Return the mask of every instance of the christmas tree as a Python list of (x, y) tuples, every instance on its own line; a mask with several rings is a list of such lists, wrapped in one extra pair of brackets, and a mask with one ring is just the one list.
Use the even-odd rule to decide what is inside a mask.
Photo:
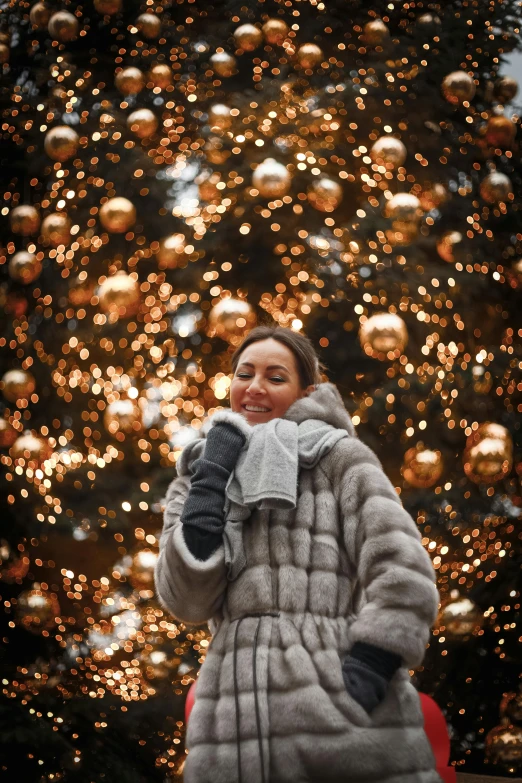
[(309, 334), (345, 400), (361, 439), (374, 449), (420, 530), (437, 573), (442, 609), (416, 685), (434, 697), (446, 715), (452, 738), (452, 762), (461, 771), (511, 776), (522, 770), (522, 722), (520, 618), (521, 509), (522, 271), (520, 120), (511, 106), (518, 84), (502, 71), (506, 56), (519, 42), (516, 0), (421, 2), (320, 0), (111, 0), (12, 2), (0, 5), (3, 206), (1, 210), (2, 322), (0, 581), (2, 604), (1, 779), (31, 782), (119, 780), (132, 783), (181, 779), (184, 759), (184, 701), (211, 639), (208, 627), (185, 627), (161, 609), (153, 589), (164, 496), (182, 447), (226, 400), (231, 378), (229, 356), (255, 322), (276, 324)]

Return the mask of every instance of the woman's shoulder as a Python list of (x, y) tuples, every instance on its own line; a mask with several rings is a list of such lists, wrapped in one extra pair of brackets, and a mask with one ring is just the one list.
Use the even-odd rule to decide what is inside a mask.
[(356, 436), (349, 436), (339, 439), (321, 461), (319, 466), (333, 479), (340, 478), (345, 475), (347, 471), (367, 465), (382, 469), (382, 465), (376, 453), (367, 445)]

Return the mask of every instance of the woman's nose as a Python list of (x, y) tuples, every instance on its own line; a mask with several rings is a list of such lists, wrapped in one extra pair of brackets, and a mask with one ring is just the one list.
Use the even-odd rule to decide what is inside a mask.
[(256, 394), (264, 394), (264, 386), (261, 379), (253, 378), (248, 388), (249, 393)]

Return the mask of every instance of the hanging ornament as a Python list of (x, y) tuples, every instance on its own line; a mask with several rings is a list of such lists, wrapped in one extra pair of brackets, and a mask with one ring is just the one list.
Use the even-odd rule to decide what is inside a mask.
[(10, 225), (12, 233), (28, 236), (36, 234), (40, 226), (40, 217), (36, 208), (30, 205), (19, 205), (11, 210), (10, 215)]
[(138, 590), (154, 590), (154, 569), (158, 559), (158, 553), (149, 549), (142, 549), (135, 554), (132, 559), (132, 563), (129, 570), (128, 579), (131, 585)]
[(337, 182), (327, 177), (323, 177), (313, 181), (308, 190), (308, 199), (311, 205), (320, 212), (333, 212), (341, 203), (343, 196), (343, 190), (341, 185)]
[(515, 692), (505, 693), (500, 705), (500, 714), (501, 718), (505, 719), (510, 723), (508, 724), (522, 725), (522, 690)]
[(175, 233), (161, 240), (157, 256), (159, 269), (173, 269), (177, 267), (180, 259), (184, 256), (185, 242), (185, 236), (179, 233)]
[(47, 132), (44, 143), (44, 148), (47, 155), (53, 160), (63, 162), (67, 160), (76, 154), (79, 142), (78, 134), (70, 126), (64, 125), (53, 127)]
[(450, 103), (457, 105), (467, 101), (471, 101), (475, 95), (476, 87), (473, 79), (469, 74), (464, 71), (455, 71), (445, 76), (442, 82), (442, 92), (445, 99)]
[(362, 323), (359, 330), (359, 338), (361, 346), (366, 354), (379, 359), (388, 358), (390, 352), (399, 357), (408, 343), (408, 335), (406, 325), (402, 318), (396, 314), (387, 312), (382, 312), (375, 314)]
[(230, 149), (227, 149), (225, 145), (225, 141), (218, 136), (210, 136), (203, 148), (207, 159), (211, 163), (215, 165), (220, 165), (226, 162), (226, 160), (230, 157), (231, 153)]
[(153, 13), (146, 13), (139, 15), (136, 21), (136, 27), (146, 39), (150, 40), (158, 38), (161, 31), (161, 22), (158, 16)]
[(10, 448), (19, 436), (19, 432), (12, 426), (8, 420), (4, 418), (0, 418), (0, 448)]
[(158, 120), (152, 111), (146, 108), (142, 108), (134, 111), (127, 117), (127, 126), (139, 139), (148, 138), (154, 135), (158, 127)]
[(171, 85), (173, 80), (173, 73), (171, 68), (169, 65), (162, 63), (154, 64), (148, 73), (148, 79), (156, 88), (164, 89)]
[(320, 47), (313, 43), (305, 43), (298, 48), (297, 53), (297, 59), (300, 65), (305, 69), (312, 69), (321, 63), (324, 58), (324, 54)]
[(484, 621), (484, 615), (481, 609), (473, 601), (466, 597), (453, 597), (441, 610), (438, 621), (439, 630), (440, 634), (452, 641), (464, 641), (475, 632), (481, 629)]
[(420, 220), (422, 216), (422, 212), (419, 199), (411, 193), (397, 193), (390, 200), (386, 202), (385, 212), (385, 216), (392, 219), (392, 231), (388, 230), (386, 233), (388, 240), (393, 243), (399, 243), (413, 239), (417, 234)]
[(252, 181), (253, 185), (259, 192), (261, 196), (269, 198), (277, 198), (286, 195), (290, 187), (292, 179), (291, 174), (284, 165), (271, 158), (266, 158), (263, 162), (259, 164), (253, 174)]
[(42, 270), (42, 265), (35, 255), (26, 251), (18, 251), (10, 260), (8, 270), (11, 278), (25, 285), (32, 283), (38, 278)]
[(261, 30), (255, 26), (249, 23), (241, 25), (234, 31), (234, 36), (237, 46), (244, 51), (252, 51), (261, 45), (263, 39), (263, 35)]
[(104, 425), (107, 431), (113, 435), (119, 432), (130, 434), (140, 432), (142, 428), (140, 409), (133, 399), (127, 399), (116, 400), (110, 403), (105, 410), (104, 417)]
[(262, 30), (266, 40), (269, 44), (281, 46), (288, 35), (289, 29), (288, 25), (282, 19), (270, 18), (265, 23), (262, 28)]
[(421, 187), (420, 191), (417, 195), (419, 199), (422, 210), (428, 212), (441, 206), (447, 200), (448, 196), (446, 188), (440, 183), (424, 183)]
[(516, 137), (516, 125), (507, 117), (501, 115), (490, 117), (487, 124), (485, 137), (487, 144), (496, 148), (505, 149), (510, 149)]
[(100, 221), (107, 230), (112, 233), (125, 233), (136, 223), (136, 210), (133, 204), (126, 197), (113, 197), (103, 204), (99, 212)]
[(228, 129), (232, 123), (231, 108), (224, 104), (213, 104), (209, 110), (209, 126), (214, 129), (218, 128), (222, 130)]
[(33, 27), (41, 30), (46, 28), (48, 25), (51, 13), (50, 9), (42, 2), (36, 2), (31, 8), (29, 15), (29, 19)]
[(514, 725), (499, 725), (491, 730), (486, 736), (485, 743), (485, 750), (486, 756), (491, 763), (502, 765), (510, 772), (514, 773), (520, 770), (520, 766), (522, 763), (522, 728)]
[(441, 25), (441, 21), (439, 17), (431, 13), (425, 13), (418, 17), (416, 24), (417, 28), (418, 28), (424, 32), (430, 33), (434, 33), (438, 31)]
[(11, 546), (7, 540), (1, 538), (0, 543), (0, 579), (7, 584), (12, 584), (21, 580), (25, 577), (29, 570), (30, 562), (28, 555), (21, 555)]
[(235, 57), (225, 52), (217, 52), (210, 57), (210, 65), (217, 75), (224, 77), (230, 77), (236, 72), (236, 61)]
[(233, 345), (239, 345), (246, 333), (255, 326), (256, 320), (256, 315), (248, 301), (231, 298), (222, 299), (222, 300), (212, 307), (208, 319), (207, 336), (212, 337), (217, 336)]
[(454, 263), (461, 258), (464, 237), (460, 232), (451, 230), (444, 233), (437, 242), (436, 246), (439, 256), (445, 261), (449, 263)]
[(48, 25), (48, 31), (52, 38), (61, 42), (68, 42), (77, 37), (79, 28), (79, 23), (77, 18), (72, 14), (66, 11), (58, 11), (50, 17)]
[(112, 16), (116, 14), (121, 11), (122, 7), (122, 0), (94, 0), (94, 5), (96, 10), (99, 14)]
[(517, 80), (509, 76), (503, 76), (495, 81), (493, 90), (495, 96), (501, 103), (506, 104), (512, 101), (518, 92), (519, 86)]
[(513, 190), (511, 180), (505, 174), (495, 171), (487, 175), (482, 181), (480, 187), (480, 194), (483, 199), (489, 203), (496, 203), (500, 201), (506, 201)]
[(44, 244), (50, 244), (56, 247), (60, 245), (65, 245), (69, 244), (71, 237), (71, 222), (68, 216), (64, 213), (54, 213), (45, 217), (42, 222), (41, 229), (41, 236)]
[(9, 452), (12, 458), (15, 462), (23, 460), (25, 465), (35, 464), (39, 466), (52, 455), (52, 451), (47, 441), (34, 435), (30, 431), (26, 431), (25, 433), (16, 439)]
[(375, 47), (384, 46), (388, 41), (390, 37), (390, 31), (386, 24), (381, 19), (377, 19), (366, 23), (363, 29), (363, 37), (364, 41), (368, 46)]
[(390, 170), (401, 166), (405, 161), (407, 154), (406, 148), (402, 141), (392, 136), (383, 136), (374, 143), (370, 150), (370, 156), (374, 162), (385, 167)]
[(433, 486), (439, 481), (443, 471), (443, 463), (441, 451), (426, 449), (423, 445), (410, 448), (405, 454), (402, 470), (402, 474), (407, 482), (412, 486), (418, 488), (427, 488)]
[(145, 77), (141, 70), (134, 66), (130, 66), (120, 70), (116, 75), (114, 81), (116, 87), (122, 95), (134, 95), (139, 93), (145, 86)]
[(8, 401), (15, 402), (20, 399), (28, 400), (36, 389), (36, 385), (34, 377), (27, 371), (19, 369), (13, 369), (6, 372), (3, 376), (0, 385), (3, 395)]
[(495, 483), (509, 474), (513, 465), (513, 444), (509, 432), (501, 425), (491, 422), (487, 422), (482, 425), (468, 437), (465, 450), (463, 455), (464, 469), (467, 476), (476, 483)]
[(55, 624), (55, 617), (60, 616), (60, 606), (55, 594), (41, 590), (35, 582), (34, 589), (24, 591), (18, 595), (16, 603), (16, 619), (19, 624), (31, 633), (38, 634), (44, 630), (52, 628)]
[(126, 318), (130, 317), (136, 313), (139, 307), (140, 301), (140, 291), (138, 281), (123, 271), (119, 271), (114, 275), (106, 279), (99, 287), (98, 296), (102, 310), (107, 313), (116, 313), (121, 317)]
[(91, 300), (95, 293), (96, 286), (94, 280), (88, 277), (88, 273), (84, 270), (75, 277), (70, 279), (68, 294), (68, 299), (71, 304), (76, 307), (84, 307), (91, 304)]
[(204, 171), (196, 177), (194, 181), (198, 186), (199, 200), (210, 203), (214, 201), (217, 201), (221, 199), (220, 191), (217, 186), (221, 181), (221, 176), (219, 172)]

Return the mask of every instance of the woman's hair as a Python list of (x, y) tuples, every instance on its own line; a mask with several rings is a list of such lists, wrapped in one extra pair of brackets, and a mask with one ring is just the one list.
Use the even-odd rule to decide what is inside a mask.
[(251, 330), (240, 345), (236, 349), (232, 355), (231, 360), (232, 369), (234, 374), (238, 365), (240, 356), (245, 349), (252, 343), (267, 339), (272, 339), (276, 340), (291, 350), (295, 357), (302, 389), (321, 383), (326, 367), (320, 360), (310, 339), (304, 335), (289, 328), (266, 325), (260, 325)]

